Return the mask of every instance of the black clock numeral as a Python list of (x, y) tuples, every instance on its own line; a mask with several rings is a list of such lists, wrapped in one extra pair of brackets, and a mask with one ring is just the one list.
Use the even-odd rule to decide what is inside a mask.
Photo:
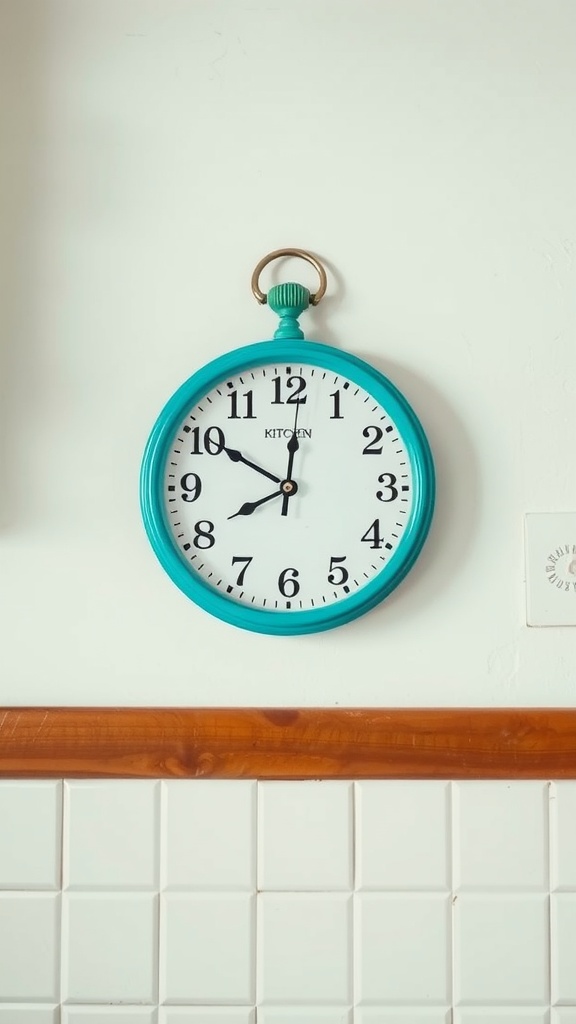
[[(287, 598), (292, 598), (297, 595), (300, 589), (300, 584), (296, 581), (299, 574), (298, 570), (291, 568), (287, 568), (281, 572), (278, 581), (278, 587), (281, 594)], [(292, 576), (288, 576), (288, 574), (292, 574)]]
[(338, 390), (328, 396), (333, 399), (333, 412), (329, 419), (344, 419), (340, 411), (340, 390)]
[(182, 490), (181, 498), (187, 502), (194, 502), (199, 498), (202, 490), (202, 485), (200, 477), (195, 473), (188, 473), (183, 475), (180, 481), (180, 486)]
[(371, 548), (378, 549), (383, 546), (384, 541), (380, 533), (380, 521), (376, 518), (373, 523), (369, 527), (366, 532), (361, 538), (361, 542), (369, 543)]
[(383, 502), (392, 502), (398, 497), (399, 491), (395, 485), (397, 482), (397, 477), (391, 473), (384, 473), (378, 476), (378, 482), (384, 484), (384, 491), (377, 491), (376, 494), (377, 499)]
[[(205, 430), (202, 438), (204, 451), (210, 455), (219, 455), (225, 447), (225, 439), (224, 434), (221, 428), (216, 426), (211, 426)], [(191, 455), (199, 455), (203, 454), (200, 435), (200, 428), (196, 425), (191, 432), (193, 444)]]
[(233, 556), (232, 561), (232, 565), (239, 563), (245, 563), (243, 567), (240, 571), (237, 577), (236, 584), (241, 587), (243, 584), (246, 571), (253, 559), (253, 556)]
[(204, 520), (196, 523), (194, 527), (195, 533), (193, 543), (195, 547), (202, 550), (211, 548), (215, 545), (214, 530), (214, 524), (210, 521)]
[(287, 377), (286, 384), (287, 388), (291, 389), (295, 388), (285, 401), (282, 397), (282, 387), (283, 379), (279, 376), (273, 378), (275, 396), (271, 404), (305, 404), (307, 400), (307, 396), (299, 397), (306, 388), (306, 381), (301, 375)]
[(241, 416), (238, 411), (238, 395), (236, 391), (234, 391), (228, 394), (231, 404), (231, 412), (227, 419), (254, 419), (256, 418), (253, 412), (253, 391), (251, 390), (240, 396), (245, 399), (245, 413)]
[(381, 455), (383, 450), (382, 444), (380, 447), (375, 447), (383, 437), (383, 432), (381, 428), (375, 425), (371, 425), (364, 428), (362, 432), (365, 438), (369, 439), (369, 443), (364, 448), (362, 454), (369, 455)]
[(342, 565), (337, 564), (345, 561), (347, 556), (332, 556), (330, 560), (329, 573), (327, 579), (333, 585), (337, 586), (345, 584), (349, 577), (349, 574), (346, 568)]

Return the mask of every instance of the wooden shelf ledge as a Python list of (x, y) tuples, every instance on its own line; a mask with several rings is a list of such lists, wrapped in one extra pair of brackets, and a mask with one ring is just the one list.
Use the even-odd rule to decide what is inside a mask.
[(13, 707), (0, 709), (0, 778), (116, 778), (311, 779), (553, 779), (576, 778), (576, 709), (395, 708), (391, 709), (134, 708)]

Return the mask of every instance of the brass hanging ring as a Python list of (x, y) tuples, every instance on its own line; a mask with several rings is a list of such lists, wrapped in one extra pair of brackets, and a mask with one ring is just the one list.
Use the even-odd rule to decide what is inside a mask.
[(317, 258), (309, 252), (299, 248), (286, 248), (273, 251), (261, 259), (254, 270), (251, 280), (251, 288), (255, 297), (260, 304), (265, 304), (268, 296), (259, 288), (259, 279), (262, 271), (270, 262), (281, 257), (291, 256), (303, 259), (313, 265), (319, 276), (320, 282), (317, 291), (310, 295), (310, 305), (317, 305), (324, 295), (327, 287), (327, 277), (325, 269)]

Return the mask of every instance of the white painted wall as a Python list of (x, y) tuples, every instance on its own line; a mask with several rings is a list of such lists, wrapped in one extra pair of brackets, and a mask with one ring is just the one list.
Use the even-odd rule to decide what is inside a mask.
[[(572, 705), (574, 631), (525, 627), (522, 534), (524, 512), (576, 509), (573, 439), (576, 429), (576, 149), (574, 126), (576, 8), (570, 0), (388, 0), (296, 0), (283, 4), (155, 0), (4, 0), (0, 3), (1, 205), (1, 288), (0, 700), (12, 704)], [(320, 253), (331, 269), (330, 297), (306, 319), (309, 335), (348, 349), (377, 364), (404, 390), (429, 432), (438, 467), (439, 499), (434, 529), (418, 566), (394, 596), (368, 617), (333, 633), (301, 638), (270, 638), (243, 633), (205, 615), (178, 592), (157, 565), (140, 526), (137, 482), (142, 449), (153, 420), (171, 392), (202, 363), (233, 347), (269, 336), (273, 318), (253, 301), (248, 288), (252, 268), (264, 252), (282, 245), (301, 245)]]

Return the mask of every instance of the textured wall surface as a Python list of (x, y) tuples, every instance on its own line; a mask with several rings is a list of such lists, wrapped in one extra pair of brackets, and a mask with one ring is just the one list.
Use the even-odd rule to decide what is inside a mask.
[[(0, 6), (1, 189), (0, 417), (2, 492), (0, 500), (0, 702), (18, 704), (573, 705), (572, 630), (525, 627), (522, 537), (524, 512), (574, 510), (576, 236), (574, 103), (576, 10), (571, 0), (397, 0), (294, 0), (286, 5), (204, 0), (5, 0)], [(318, 252), (330, 267), (330, 295), (306, 320), (308, 334), (370, 359), (396, 382), (419, 413), (435, 451), (439, 485), (438, 511), (429, 542), (414, 572), (386, 603), (361, 621), (321, 637), (273, 638), (240, 633), (197, 610), (165, 578), (145, 540), (138, 515), (137, 479), (145, 438), (166, 398), (200, 365), (233, 347), (270, 336), (273, 318), (249, 294), (250, 273), (261, 255), (281, 245), (300, 245)], [(281, 273), (314, 285), (312, 268), (289, 266)]]
[(0, 782), (0, 1024), (260, 1024), (575, 1024), (576, 1015), (576, 783), (527, 782), (329, 782), (315, 783), (189, 782), (8, 782)]

